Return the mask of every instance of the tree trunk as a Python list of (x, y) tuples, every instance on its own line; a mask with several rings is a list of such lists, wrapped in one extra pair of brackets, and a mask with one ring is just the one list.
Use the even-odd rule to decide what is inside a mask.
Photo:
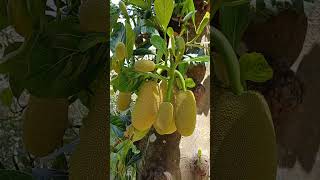
[(153, 142), (149, 142), (149, 136), (147, 136), (143, 140), (139, 141), (137, 145), (139, 149), (143, 151), (143, 158), (139, 166), (138, 175), (138, 179), (145, 180), (166, 180), (168, 176), (172, 176), (172, 178), (179, 180), (181, 179), (180, 164), (180, 149), (179, 147), (181, 136), (178, 132), (168, 135), (159, 135), (152, 129), (149, 134), (150, 135), (154, 134), (156, 136), (156, 140)]

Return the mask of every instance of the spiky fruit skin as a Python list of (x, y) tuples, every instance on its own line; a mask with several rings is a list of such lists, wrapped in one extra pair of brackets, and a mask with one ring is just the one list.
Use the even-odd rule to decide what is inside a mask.
[(137, 129), (141, 131), (143, 131), (149, 129), (156, 120), (160, 102), (160, 89), (158, 83), (154, 81), (148, 81), (143, 84), (142, 84), (140, 89), (138, 93), (138, 97), (135, 104), (131, 115), (132, 117), (132, 125)]
[(177, 129), (178, 132), (183, 136), (191, 136), (195, 128), (196, 122), (196, 110), (197, 112), (195, 98), (192, 92), (193, 91), (188, 90), (186, 91), (181, 91), (177, 93), (176, 97), (175, 122)]
[(82, 32), (107, 32), (107, 23), (108, 25), (107, 10), (108, 2), (105, 0), (85, 0), (87, 1), (83, 1), (79, 8), (79, 10), (80, 28)]
[(230, 92), (225, 92), (215, 89), (213, 106), (214, 108), (212, 125), (215, 130), (213, 131), (212, 142), (214, 142), (214, 146), (212, 147), (213, 157), (212, 166), (214, 166), (213, 175), (213, 179), (226, 179), (267, 180), (276, 179), (277, 162), (275, 133), (273, 127), (272, 120), (268, 106), (262, 95), (251, 91), (245, 92), (241, 95), (237, 96)]
[(119, 41), (116, 45), (115, 50), (115, 56), (120, 62), (124, 62), (122, 61), (125, 59), (126, 55), (126, 47), (124, 43), (120, 42)]
[(26, 110), (23, 125), (23, 137), (22, 137), (24, 145), (27, 151), (36, 156), (41, 157), (47, 155), (52, 152), (58, 147), (62, 144), (64, 133), (69, 124), (68, 121), (68, 99), (59, 99), (39, 98), (31, 95), (29, 101), (28, 106)]
[(165, 130), (169, 128), (173, 120), (173, 105), (169, 102), (162, 102), (159, 107), (159, 109), (156, 121), (155, 123), (158, 128), (158, 129)]
[(123, 111), (127, 109), (128, 109), (129, 105), (131, 101), (131, 93), (129, 92), (119, 92), (118, 98), (117, 101), (117, 107), (119, 111)]
[(154, 71), (155, 67), (155, 63), (153, 61), (149, 60), (138, 60), (140, 61), (136, 61), (134, 65), (134, 67), (135, 71), (142, 72), (149, 72)]
[(107, 93), (105, 89), (104, 84), (96, 90), (91, 102), (90, 109), (88, 116), (80, 131), (80, 142), (73, 153), (70, 160), (69, 180), (106, 180), (109, 174), (108, 161), (108, 149), (109, 145), (108, 138), (108, 119), (106, 115), (107, 109)]
[(27, 3), (26, 0), (9, 0), (7, 6), (7, 7), (9, 22), (14, 27), (16, 32), (20, 34), (21, 36), (26, 37), (30, 35), (32, 31), (32, 18), (28, 11), (27, 7)]

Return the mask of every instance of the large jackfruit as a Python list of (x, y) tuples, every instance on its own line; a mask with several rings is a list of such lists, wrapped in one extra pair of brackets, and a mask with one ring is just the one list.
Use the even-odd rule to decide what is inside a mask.
[(262, 95), (251, 91), (245, 92), (241, 95), (237, 96), (230, 92), (226, 92), (218, 89), (215, 89), (213, 105), (213, 118), (212, 122), (213, 126), (213, 132), (212, 140), (213, 144), (212, 151), (212, 155), (213, 179), (220, 179), (237, 180), (241, 179), (250, 180), (275, 180), (276, 178), (277, 161), (276, 156), (276, 148), (275, 133), (273, 127), (272, 120), (268, 106)]
[(109, 144), (108, 137), (108, 126), (109, 122), (106, 114), (108, 105), (107, 94), (104, 85), (101, 85), (95, 92), (95, 94), (92, 99), (88, 116), (80, 131), (80, 142), (71, 157), (70, 162), (69, 180), (104, 180), (108, 179), (109, 172), (108, 163), (108, 148)]
[(83, 32), (107, 32), (108, 19), (107, 16), (107, 10), (108, 2), (105, 0), (85, 0), (87, 1), (82, 1), (82, 3), (79, 8), (80, 27)]
[(158, 83), (154, 81), (148, 81), (143, 84), (142, 84), (140, 89), (138, 93), (138, 97), (135, 105), (132, 112), (132, 125), (137, 129), (141, 131), (143, 131), (149, 129), (155, 121), (156, 120), (160, 102), (160, 89)]
[(189, 90), (185, 91), (181, 91), (177, 93), (176, 98), (175, 120), (176, 128), (177, 126), (177, 131), (183, 136), (190, 136), (193, 132), (195, 128), (196, 122), (196, 110), (197, 112), (195, 98), (193, 92)]
[(27, 0), (9, 0), (7, 5), (7, 9), (9, 22), (15, 29), (17, 33), (18, 33), (22, 36), (25, 37), (29, 36), (32, 32), (32, 19), (31, 15), (28, 11)]
[[(175, 108), (174, 110), (175, 102), (175, 94), (173, 94), (173, 99), (172, 97), (171, 103), (167, 102), (163, 102), (166, 96), (168, 83), (166, 82), (168, 81), (161, 81), (160, 84), (160, 98), (162, 103), (160, 105), (156, 122), (153, 125), (153, 126), (158, 134), (162, 135), (167, 134), (171, 134), (175, 132), (176, 131), (176, 127), (174, 117), (175, 112), (174, 114)], [(161, 106), (165, 106), (163, 110), (161, 107)], [(172, 106), (172, 110), (171, 108)]]
[(128, 109), (129, 106), (131, 101), (131, 93), (129, 92), (119, 92), (118, 98), (117, 101), (117, 107), (119, 111), (123, 111), (127, 109)]
[(29, 101), (28, 106), (25, 113), (25, 117), (23, 123), (23, 142), (25, 147), (27, 151), (36, 156), (41, 157), (47, 155), (52, 152), (58, 147), (62, 144), (64, 133), (68, 125), (68, 100), (63, 98), (59, 99), (39, 98), (31, 95)]

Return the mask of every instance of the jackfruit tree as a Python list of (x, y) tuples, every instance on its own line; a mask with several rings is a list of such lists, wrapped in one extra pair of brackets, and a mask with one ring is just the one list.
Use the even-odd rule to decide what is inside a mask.
[[(190, 136), (194, 133), (197, 119), (197, 100), (193, 90), (196, 85), (201, 84), (203, 68), (199, 77), (197, 73), (187, 74), (189, 66), (203, 65), (209, 62), (209, 45), (200, 40), (208, 34), (209, 20), (210, 16), (209, 9), (209, 1), (203, 1), (199, 7), (190, 0), (156, 0), (154, 1), (121, 1), (117, 4), (111, 5), (120, 10), (120, 16), (111, 28), (111, 64), (112, 68), (111, 74), (111, 102), (114, 96), (115, 109), (110, 111), (113, 118), (111, 125), (111, 164), (111, 176), (115, 179), (125, 179), (129, 177), (135, 177), (139, 179), (153, 179), (171, 176), (176, 179), (181, 179), (180, 165), (180, 151), (179, 144), (182, 136)], [(123, 134), (118, 132), (125, 130)]]

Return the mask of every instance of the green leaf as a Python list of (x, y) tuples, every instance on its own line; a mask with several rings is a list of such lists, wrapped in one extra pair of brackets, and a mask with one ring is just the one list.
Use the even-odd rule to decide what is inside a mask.
[(173, 1), (175, 0), (155, 0), (154, 2), (154, 6), (156, 15), (156, 19), (157, 17), (159, 23), (163, 29), (164, 30), (166, 30), (172, 15), (174, 7), (175, 2)]
[(204, 28), (206, 27), (209, 22), (210, 18), (210, 12), (206, 12), (206, 13), (203, 18), (198, 27), (196, 31), (196, 34), (199, 35), (203, 32)]
[(145, 10), (148, 8), (148, 4), (143, 0), (129, 0), (128, 3), (129, 3), (136, 6), (141, 8)]
[(163, 38), (158, 35), (153, 35), (150, 40), (151, 44), (159, 51), (160, 51), (164, 54), (167, 54), (167, 50), (166, 43)]
[(185, 80), (185, 84), (186, 88), (192, 88), (196, 86), (196, 85), (192, 78), (186, 78)]
[(32, 176), (29, 174), (18, 171), (12, 170), (0, 170), (0, 179), (7, 180), (34, 180)]
[(6, 88), (1, 92), (0, 97), (1, 101), (5, 106), (10, 107), (11, 107), (11, 106), (13, 99), (13, 95), (10, 88)]
[(209, 62), (210, 60), (210, 56), (204, 55), (206, 56), (200, 56), (192, 58), (188, 57), (190, 58), (185, 58), (184, 60), (180, 62), (180, 64), (182, 63), (197, 62)]
[(273, 71), (272, 69), (267, 62), (262, 54), (253, 52), (255, 53), (249, 53), (243, 54), (240, 58), (239, 62), (240, 66), (241, 80), (243, 81), (248, 80), (256, 82), (264, 82), (272, 78), (273, 76)]
[(91, 48), (100, 43), (106, 43), (108, 40), (105, 34), (103, 33), (93, 33), (95, 34), (90, 34), (85, 37), (80, 41), (79, 48), (81, 52), (84, 52)]
[(131, 58), (133, 54), (133, 50), (135, 41), (135, 34), (131, 26), (127, 20), (125, 24), (126, 32), (126, 42), (127, 58), (129, 59)]
[(186, 15), (186, 17), (185, 17), (183, 21), (185, 21), (183, 22), (188, 21), (185, 19), (188, 15), (191, 16), (187, 18), (190, 19), (188, 18), (192, 17), (193, 24), (195, 25), (195, 8), (193, 0), (186, 0), (185, 2), (184, 0), (184, 5), (182, 9), (182, 13)]
[(220, 10), (220, 14), (221, 30), (226, 37), (235, 51), (238, 47), (242, 38), (242, 36), (246, 29), (249, 23), (249, 20), (250, 4), (248, 0), (247, 3), (242, 4), (237, 6), (222, 6)]

